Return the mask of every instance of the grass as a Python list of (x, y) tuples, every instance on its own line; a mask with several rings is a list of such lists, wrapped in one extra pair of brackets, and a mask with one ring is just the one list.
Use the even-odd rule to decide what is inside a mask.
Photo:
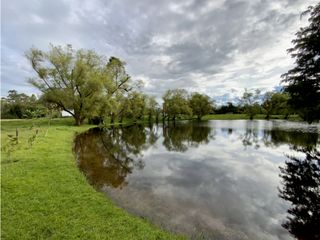
[[(72, 126), (72, 119), (66, 119), (52, 120), (49, 127), (48, 120), (42, 119), (38, 120), (17, 120), (1, 121), (1, 130), (2, 147), (8, 146), (6, 150), (1, 151), (1, 174), (2, 178), (1, 187), (2, 198), (1, 205), (1, 216), (2, 220), (1, 239), (179, 239), (183, 237), (168, 233), (155, 226), (143, 219), (131, 215), (119, 208), (103, 194), (96, 191), (88, 184), (85, 178), (77, 169), (75, 159), (72, 153), (72, 144), (73, 138), (76, 133), (87, 129), (92, 126), (86, 125), (79, 127)], [(19, 144), (10, 147), (8, 135), (14, 135), (17, 127), (19, 134)], [(35, 139), (33, 145), (29, 144), (31, 138)], [(13, 150), (9, 159), (8, 150)]]

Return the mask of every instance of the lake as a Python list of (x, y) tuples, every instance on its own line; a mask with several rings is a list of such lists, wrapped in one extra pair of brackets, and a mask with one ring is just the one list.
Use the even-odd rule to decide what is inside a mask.
[[(277, 120), (273, 121), (255, 120), (217, 120), (205, 122), (177, 122), (176, 124), (143, 126), (139, 125), (106, 129), (94, 128), (77, 136), (74, 149), (78, 166), (88, 180), (98, 191), (102, 191), (118, 205), (133, 214), (145, 218), (167, 230), (186, 235), (193, 239), (267, 239), (294, 239), (282, 225), (287, 221), (288, 211), (292, 204), (278, 195), (294, 194), (286, 180), (291, 170), (281, 173), (279, 167), (285, 168), (289, 159), (304, 159), (308, 151), (319, 150), (319, 124), (310, 125), (302, 123)], [(319, 197), (318, 175), (314, 178), (317, 183), (310, 192)], [(319, 223), (314, 223), (311, 228), (318, 227)], [(313, 211), (319, 211), (319, 204)]]

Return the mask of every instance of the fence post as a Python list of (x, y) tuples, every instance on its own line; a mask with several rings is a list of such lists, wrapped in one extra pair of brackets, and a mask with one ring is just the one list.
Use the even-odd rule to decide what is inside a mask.
[(19, 132), (17, 127), (16, 129), (16, 140), (18, 144), (19, 142)]

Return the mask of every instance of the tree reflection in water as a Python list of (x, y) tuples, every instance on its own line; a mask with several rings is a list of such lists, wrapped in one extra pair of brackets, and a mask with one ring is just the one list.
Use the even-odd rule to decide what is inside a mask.
[(99, 189), (106, 185), (120, 188), (126, 185), (126, 176), (132, 172), (134, 168), (142, 169), (144, 167), (144, 163), (141, 159), (140, 153), (144, 149), (148, 148), (149, 144), (144, 128), (140, 126), (136, 125), (128, 128), (116, 128), (108, 129), (94, 128), (77, 136), (75, 140), (74, 152), (77, 156), (77, 162), (80, 169), (86, 176), (90, 183)]
[[(133, 171), (144, 168), (143, 153), (147, 160), (151, 158), (147, 155), (146, 150), (155, 144), (155, 153), (171, 151), (184, 152), (191, 148), (195, 148), (203, 144), (209, 145), (201, 150), (212, 149), (229, 153), (227, 144), (230, 139), (236, 139), (235, 147), (239, 147), (243, 144), (249, 153), (255, 147), (254, 151), (259, 152), (258, 148), (277, 148), (282, 145), (288, 146), (292, 150), (297, 150), (306, 154), (305, 160), (294, 157), (290, 157), (281, 169), (281, 176), (283, 185), (279, 191), (282, 198), (292, 203), (292, 207), (288, 210), (289, 216), (283, 226), (298, 239), (320, 239), (319, 228), (320, 216), (320, 174), (319, 151), (316, 150), (319, 145), (319, 133), (307, 131), (293, 131), (274, 128), (266, 129), (261, 129), (249, 124), (244, 130), (240, 129), (227, 127), (221, 128), (223, 138), (216, 129), (210, 125), (195, 123), (181, 123), (174, 125), (151, 125), (146, 127), (138, 125), (123, 128), (103, 129), (96, 128), (76, 136), (74, 149), (80, 170), (85, 174), (90, 183), (100, 190), (108, 186), (116, 188), (125, 187), (131, 179), (134, 187), (134, 178), (127, 178)], [(186, 161), (181, 171), (187, 175), (186, 186), (203, 178), (196, 174), (191, 178), (189, 172), (194, 172), (193, 166), (189, 169)], [(120, 193), (125, 193), (129, 188), (125, 191), (121, 190)], [(239, 161), (241, 167), (241, 155)], [(149, 184), (150, 179), (146, 178)], [(159, 157), (158, 161), (163, 159)], [(154, 163), (167, 164), (159, 162)]]
[(313, 132), (291, 131), (285, 131), (277, 129), (272, 129), (274, 130), (264, 130), (263, 136), (263, 140), (264, 144), (268, 147), (277, 147), (283, 144), (288, 144), (292, 149), (299, 147), (307, 148), (311, 148), (315, 147), (318, 143), (319, 139), (319, 135), (317, 132)]
[(241, 141), (246, 150), (250, 146), (256, 149), (260, 147), (262, 142), (266, 147), (278, 147), (281, 145), (289, 145), (293, 149), (300, 147), (309, 148), (313, 147), (317, 145), (319, 141), (319, 134), (316, 132), (306, 132), (286, 131), (277, 129), (269, 130), (263, 130), (260, 135), (258, 129), (246, 128), (245, 133), (240, 135)]
[(209, 140), (214, 138), (211, 127), (205, 125), (201, 125), (194, 123), (196, 124), (187, 124), (167, 125), (163, 125), (163, 144), (168, 151), (172, 151), (183, 152), (187, 151), (189, 147), (197, 147), (201, 144), (205, 144), (209, 143)]
[[(142, 160), (142, 152), (156, 143), (160, 136), (158, 126), (150, 125), (147, 127), (139, 125), (129, 126), (131, 127), (105, 129), (95, 128), (78, 135), (75, 140), (74, 151), (77, 157), (77, 162), (80, 169), (86, 176), (89, 182), (97, 188), (100, 189), (105, 186), (111, 186), (117, 188), (121, 188), (127, 184), (126, 179), (127, 175), (132, 173), (133, 169), (144, 169), (144, 163)], [(186, 124), (186, 125), (167, 126), (163, 127), (163, 145), (170, 151), (185, 151), (190, 147), (197, 147), (200, 143), (209, 143), (209, 138), (214, 137), (210, 134), (211, 128), (207, 126), (203, 126)]]
[(313, 148), (299, 148), (298, 151), (305, 153), (305, 159), (300, 159), (293, 156), (287, 156), (291, 160), (286, 161), (285, 166), (280, 168), (281, 172), (282, 184), (283, 184), (282, 189), (279, 189), (280, 197), (291, 202), (292, 206), (288, 210), (289, 215), (286, 222), (283, 225), (290, 233), (300, 240), (320, 240), (320, 152)]

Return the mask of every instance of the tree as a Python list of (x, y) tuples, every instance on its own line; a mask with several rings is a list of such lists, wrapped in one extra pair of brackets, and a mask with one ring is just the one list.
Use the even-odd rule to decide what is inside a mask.
[(274, 93), (271, 98), (272, 106), (273, 110), (271, 111), (275, 114), (280, 114), (285, 115), (285, 119), (287, 119), (290, 113), (292, 113), (291, 107), (288, 104), (289, 97), (288, 93), (284, 92), (279, 92), (281, 93)]
[(93, 51), (87, 50), (79, 50), (75, 51), (69, 44), (65, 47), (51, 45), (49, 52), (44, 52), (35, 48), (31, 48), (26, 54), (27, 59), (30, 61), (32, 67), (37, 74), (37, 77), (29, 79), (29, 82), (45, 94), (45, 99), (49, 102), (54, 103), (57, 107), (61, 108), (72, 115), (74, 117), (76, 125), (81, 125), (92, 109), (96, 107), (97, 100), (102, 88), (102, 84), (105, 78), (105, 65), (103, 59)]
[(108, 62), (106, 66), (105, 73), (107, 77), (105, 83), (104, 81), (104, 86), (106, 90), (107, 95), (111, 96), (118, 92), (124, 94), (128, 92), (133, 89), (133, 87), (131, 83), (131, 78), (126, 72), (125, 67), (126, 63), (118, 58), (114, 57), (111, 57)]
[(146, 112), (148, 116), (148, 121), (151, 122), (153, 116), (157, 117), (156, 118), (156, 121), (158, 121), (159, 113), (158, 108), (159, 110), (159, 105), (155, 99), (155, 97), (147, 96), (146, 97)]
[(213, 107), (212, 101), (210, 101), (210, 99), (207, 95), (198, 93), (199, 92), (196, 92), (192, 94), (190, 99), (189, 100), (189, 104), (192, 110), (193, 115), (195, 115), (199, 121), (201, 120), (202, 116), (203, 116), (210, 113), (212, 111)]
[(183, 89), (177, 89), (173, 90), (168, 90), (163, 97), (163, 102), (164, 100), (163, 106), (163, 110), (169, 120), (171, 117), (174, 122), (176, 118), (176, 117), (182, 114), (190, 115), (192, 114), (192, 110), (189, 106), (188, 97), (187, 91)]
[(133, 119), (134, 122), (141, 119), (144, 116), (146, 104), (146, 96), (143, 94), (139, 92), (135, 91), (131, 92), (130, 92), (126, 100), (125, 105), (125, 116), (126, 116)]
[(239, 113), (243, 112), (240, 106), (236, 106), (231, 102), (227, 102), (227, 104), (225, 105), (223, 105), (219, 108), (215, 110), (216, 113), (221, 114), (235, 113)]
[(124, 116), (127, 115), (129, 110), (126, 105), (128, 103), (127, 98), (131, 92), (135, 89), (139, 89), (142, 83), (141, 81), (137, 81), (133, 82), (130, 76), (126, 72), (125, 67), (126, 63), (115, 57), (111, 57), (109, 60), (105, 70), (106, 80), (104, 83), (104, 87), (103, 96), (101, 100), (101, 105), (98, 115), (103, 118), (110, 116), (112, 124), (117, 117), (120, 123), (122, 122)]
[(43, 104), (37, 99), (35, 95), (33, 95), (29, 96), (23, 93), (19, 93), (15, 90), (9, 90), (8, 93), (7, 97), (2, 98), (1, 101), (1, 118), (34, 118), (46, 116), (47, 110)]
[(245, 91), (242, 97), (241, 102), (244, 108), (245, 112), (249, 117), (252, 120), (255, 115), (260, 111), (259, 98), (260, 100), (260, 91), (261, 90), (257, 89), (253, 92), (254, 91), (248, 91), (246, 88)]
[(272, 92), (267, 92), (264, 94), (264, 98), (263, 101), (262, 106), (266, 114), (266, 117), (264, 117), (268, 120), (270, 119), (270, 115), (271, 115), (273, 111), (274, 105), (272, 101), (272, 97), (274, 93)]
[(308, 10), (304, 14), (310, 14), (309, 20), (309, 25), (300, 29), (296, 34), (296, 39), (292, 40), (293, 47), (288, 50), (292, 58), (295, 58), (295, 67), (282, 75), (283, 82), (288, 84), (285, 87), (285, 91), (290, 94), (289, 104), (296, 110), (297, 110), (302, 118), (310, 123), (320, 119), (320, 43), (320, 2), (315, 7), (310, 6)]

